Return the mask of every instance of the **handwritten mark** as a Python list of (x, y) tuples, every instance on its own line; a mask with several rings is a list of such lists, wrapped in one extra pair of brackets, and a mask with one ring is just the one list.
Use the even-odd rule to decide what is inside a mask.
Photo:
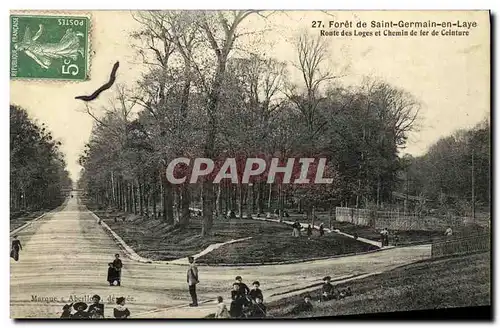
[(78, 96), (74, 98), (85, 101), (87, 102), (95, 99), (104, 91), (108, 89), (112, 86), (115, 81), (116, 77), (116, 73), (119, 66), (119, 62), (117, 61), (114, 65), (110, 75), (109, 81), (105, 84), (103, 85), (90, 95)]

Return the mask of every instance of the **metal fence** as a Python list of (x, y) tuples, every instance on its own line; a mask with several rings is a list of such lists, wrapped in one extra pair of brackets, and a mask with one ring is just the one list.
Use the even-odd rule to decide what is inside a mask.
[(440, 242), (433, 243), (431, 253), (432, 258), (435, 258), (453, 255), (467, 254), (490, 251), (491, 247), (490, 234), (482, 234), (468, 237)]
[(474, 223), (473, 218), (461, 217), (448, 217), (426, 216), (421, 216), (411, 213), (406, 213), (398, 211), (380, 211), (365, 209), (361, 209), (342, 207), (336, 207), (336, 220), (342, 222), (348, 222), (362, 226), (369, 226), (378, 229), (386, 228), (390, 230), (399, 230), (403, 231), (414, 230), (424, 230), (428, 231), (439, 230), (443, 231), (450, 227), (456, 229)]

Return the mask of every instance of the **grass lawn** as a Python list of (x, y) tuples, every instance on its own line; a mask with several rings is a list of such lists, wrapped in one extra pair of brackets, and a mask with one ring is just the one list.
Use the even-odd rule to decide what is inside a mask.
[[(189, 256), (200, 252), (210, 245), (248, 237), (253, 239), (224, 246), (198, 259), (198, 263), (214, 264), (257, 263), (307, 259), (349, 253), (362, 252), (376, 248), (343, 236), (335, 235), (325, 235), (320, 239), (316, 230), (315, 235), (310, 241), (306, 237), (296, 238), (291, 237), (292, 228), (284, 224), (247, 219), (214, 219), (213, 236), (200, 237), (202, 224), (199, 217), (193, 216), (189, 226), (184, 230), (172, 230), (172, 226), (165, 224), (162, 220), (148, 219), (128, 215), (125, 223), (121, 219), (124, 213), (111, 213), (100, 210), (93, 211), (104, 220), (135, 252), (144, 257), (155, 260), (171, 260)], [(116, 223), (114, 217), (118, 218)]]
[[(397, 245), (405, 245), (423, 243), (421, 244), (431, 243), (436, 241), (445, 240), (444, 235), (444, 231), (434, 231), (413, 230), (409, 231), (396, 231), (399, 238)], [(352, 235), (356, 233), (361, 237), (377, 241), (380, 241), (380, 229), (376, 229), (368, 226), (359, 226), (348, 222), (332, 221), (332, 229), (338, 229), (342, 232)], [(486, 233), (490, 230), (484, 226), (471, 224), (466, 228), (454, 229), (454, 238), (459, 238), (469, 236), (475, 234), (481, 234)], [(315, 225), (323, 222), (326, 228), (328, 227), (330, 219), (328, 212), (317, 212), (316, 215)], [(304, 215), (290, 212), (290, 217), (285, 219), (292, 221), (296, 219), (302, 223), (308, 223), (304, 219)], [(391, 236), (394, 236), (394, 231), (390, 231), (390, 237), (389, 243), (394, 246), (394, 240)], [(478, 218), (478, 222), (482, 219)]]
[[(383, 312), (405, 311), (470, 306), (482, 306), (491, 304), (490, 288), (491, 284), (491, 271), (490, 252), (471, 255), (433, 260), (427, 260), (402, 267), (378, 275), (336, 286), (340, 288), (350, 287), (354, 295), (340, 300), (334, 300), (322, 303), (317, 303), (320, 294), (319, 289), (313, 292), (308, 293), (312, 298), (314, 307), (312, 312), (299, 314), (299, 317), (310, 317), (348, 315)], [(271, 316), (287, 318), (296, 317), (290, 313), (293, 307), (300, 302), (306, 293), (268, 303), (268, 312)]]
[(253, 236), (253, 238), (248, 240), (232, 244), (225, 245), (197, 259), (198, 263), (214, 264), (221, 263), (248, 263), (257, 264), (275, 262), (301, 260), (346, 254), (359, 253), (379, 249), (375, 246), (369, 245), (344, 236), (333, 233), (320, 237), (318, 232), (314, 231), (312, 238), (308, 239), (303, 232), (301, 237), (292, 237), (290, 228), (283, 224), (267, 222), (262, 222), (262, 226), (272, 225), (273, 228)]
[(48, 210), (40, 210), (32, 212), (20, 213), (11, 214), (10, 225), (10, 231), (12, 231), (18, 228), (32, 220), (38, 217), (44, 213), (50, 211)]
[[(442, 240), (447, 240), (444, 236), (444, 231), (433, 231), (412, 230), (408, 231), (396, 231), (399, 238), (397, 245), (402, 245), (422, 243), (430, 243)], [(358, 226), (348, 222), (343, 222), (335, 221), (332, 225), (333, 229), (338, 229), (342, 232), (349, 234), (357, 233), (359, 237), (375, 240), (380, 240), (380, 231), (370, 227), (364, 226)], [(453, 238), (461, 238), (476, 234), (488, 233), (489, 229), (478, 225), (471, 225), (466, 228), (454, 229)], [(394, 244), (394, 231), (390, 231), (390, 244)]]

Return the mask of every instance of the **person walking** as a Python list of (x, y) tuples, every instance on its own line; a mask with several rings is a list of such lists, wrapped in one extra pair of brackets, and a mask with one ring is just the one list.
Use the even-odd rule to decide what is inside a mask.
[(194, 257), (190, 256), (189, 255), (188, 260), (190, 265), (187, 271), (187, 281), (189, 288), (189, 292), (192, 299), (192, 303), (188, 305), (192, 307), (197, 307), (198, 305), (197, 295), (196, 290), (196, 286), (199, 282), (198, 269), (195, 264), (195, 260)]
[(292, 226), (293, 229), (292, 234), (293, 237), (300, 237), (300, 233), (301, 225), (298, 221), (299, 220), (295, 220), (294, 224)]
[(309, 224), (307, 228), (307, 235), (308, 239), (310, 239), (313, 233), (313, 231), (311, 225)]
[(15, 235), (12, 241), (11, 252), (10, 256), (16, 261), (20, 260), (19, 259), (19, 253), (21, 249), (22, 251), (22, 246), (19, 240), (17, 235)]
[(323, 236), (324, 234), (324, 225), (322, 222), (319, 227), (319, 232), (320, 236)]
[(116, 278), (117, 284), (118, 286), (122, 286), (121, 285), (122, 269), (123, 265), (119, 254), (115, 254), (115, 259), (113, 262), (113, 266), (116, 272), (117, 280)]

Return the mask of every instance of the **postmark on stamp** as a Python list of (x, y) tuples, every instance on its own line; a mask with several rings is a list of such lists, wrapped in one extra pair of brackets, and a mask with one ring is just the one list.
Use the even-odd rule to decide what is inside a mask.
[(88, 76), (89, 41), (90, 19), (85, 16), (71, 16), (21, 15), (10, 15), (10, 79), (41, 79), (64, 80), (86, 80)]

